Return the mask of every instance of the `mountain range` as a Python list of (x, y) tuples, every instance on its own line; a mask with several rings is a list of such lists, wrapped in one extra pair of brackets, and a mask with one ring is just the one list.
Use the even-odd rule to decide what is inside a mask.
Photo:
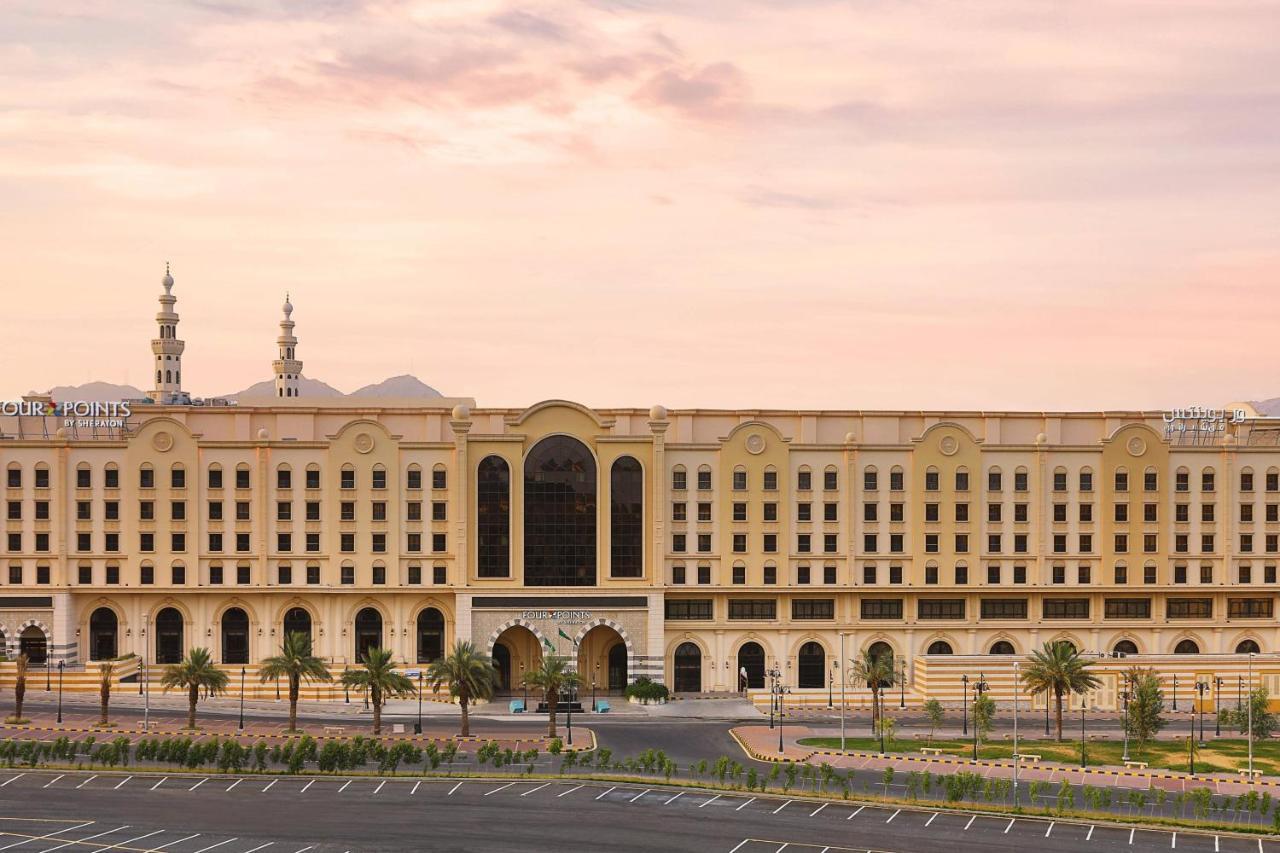
[[(401, 399), (424, 398), (441, 398), (442, 394), (416, 377), (407, 374), (392, 377), (345, 394), (322, 381), (300, 375), (300, 399), (345, 398), (392, 398)], [(55, 401), (74, 400), (105, 402), (126, 399), (139, 399), (146, 396), (146, 392), (133, 386), (94, 381), (76, 386), (56, 386), (47, 392)], [(216, 395), (217, 398), (239, 401), (261, 401), (277, 399), (273, 380), (264, 380), (235, 393)]]

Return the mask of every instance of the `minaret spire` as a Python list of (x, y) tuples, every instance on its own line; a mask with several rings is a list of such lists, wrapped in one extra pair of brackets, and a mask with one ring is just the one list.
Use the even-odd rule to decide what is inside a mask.
[(149, 395), (156, 403), (184, 403), (190, 400), (182, 389), (181, 376), (181, 358), (185, 345), (184, 341), (177, 338), (176, 333), (179, 316), (175, 311), (176, 297), (172, 295), (174, 281), (167, 261), (166, 271), (162, 281), (164, 292), (159, 298), (160, 309), (156, 316), (158, 327), (158, 336), (152, 340), (151, 346), (154, 357), (155, 386)]
[(299, 394), (300, 376), (303, 364), (296, 357), (296, 348), (298, 341), (293, 331), (295, 324), (291, 319), (293, 308), (288, 292), (283, 307), (283, 318), (280, 324), (280, 335), (277, 340), (279, 352), (279, 356), (273, 363), (275, 378), (275, 386), (278, 398), (297, 398)]

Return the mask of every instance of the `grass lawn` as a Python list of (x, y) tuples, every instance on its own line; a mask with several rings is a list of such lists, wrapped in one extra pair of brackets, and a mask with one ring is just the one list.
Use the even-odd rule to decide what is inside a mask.
[[(1195, 772), (1233, 772), (1247, 765), (1248, 748), (1246, 739), (1207, 739), (1205, 748), (1195, 747)], [(1185, 771), (1189, 768), (1186, 738), (1149, 742), (1141, 753), (1131, 741), (1130, 760), (1147, 761), (1151, 767)], [(1080, 757), (1080, 741), (1033, 740), (1020, 738), (1019, 749), (1024, 754), (1039, 754), (1042, 760), (1078, 765)], [(920, 747), (929, 746), (941, 749), (943, 754), (967, 758), (972, 758), (972, 741), (935, 739), (897, 738), (885, 747), (890, 753), (919, 754)], [(1089, 765), (1122, 766), (1123, 741), (1098, 739), (1087, 743), (1086, 759)], [(1269, 775), (1280, 775), (1280, 740), (1267, 740), (1254, 743), (1254, 767)], [(1013, 752), (1011, 740), (980, 744), (978, 757), (989, 759), (1010, 758)], [(875, 752), (879, 750), (879, 738), (847, 737), (846, 748), (851, 751)], [(840, 749), (840, 737), (812, 737), (799, 740), (800, 745), (827, 749)]]

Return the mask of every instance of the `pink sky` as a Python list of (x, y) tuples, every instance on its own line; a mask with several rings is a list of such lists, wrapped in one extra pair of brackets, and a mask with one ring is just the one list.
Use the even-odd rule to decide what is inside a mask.
[(93, 379), (146, 385), (163, 262), (173, 263), (188, 388), (199, 395), (232, 391), (269, 377), (282, 295), (292, 292), (305, 373), (346, 390), (404, 371), (483, 405), (520, 405), (555, 396), (601, 406), (1072, 409), (1162, 406), (1280, 396), (1280, 4), (1263, 0), (1160, 0), (1095, 3), (764, 0), (611, 0), (511, 3), (500, 0), (206, 0), (190, 3), (12, 0), (0, 7), (0, 397)]

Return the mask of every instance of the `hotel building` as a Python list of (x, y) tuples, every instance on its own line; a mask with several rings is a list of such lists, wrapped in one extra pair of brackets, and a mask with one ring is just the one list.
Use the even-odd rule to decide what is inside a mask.
[(1161, 412), (1009, 412), (596, 409), (560, 400), (518, 409), (477, 407), (471, 399), (308, 399), (298, 391), (301, 366), (288, 302), (279, 340), (274, 397), (233, 403), (193, 400), (183, 391), (172, 279), (166, 274), (155, 354), (155, 391), (115, 424), (54, 415), (0, 414), (0, 460), (5, 518), (0, 629), (8, 652), (72, 667), (133, 653), (153, 665), (174, 662), (199, 645), (227, 666), (251, 665), (276, 651), (285, 632), (304, 631), (336, 671), (355, 664), (368, 646), (389, 647), (409, 668), (433, 660), (457, 638), (493, 654), (507, 688), (547, 650), (569, 655), (600, 691), (617, 690), (643, 674), (686, 694), (720, 691), (761, 688), (775, 665), (795, 695), (826, 703), (846, 660), (870, 648), (893, 653), (905, 675), (904, 698), (960, 698), (960, 674), (1011, 684), (1011, 663), (1046, 641), (1063, 639), (1096, 656), (1109, 675), (1091, 703), (1114, 708), (1119, 671), (1136, 662), (1190, 682), (1230, 673), (1224, 696), (1234, 696), (1239, 671), (1280, 693), (1280, 626), (1275, 613), (1280, 541), (1280, 427), (1244, 406), (1235, 416), (1178, 419)]

